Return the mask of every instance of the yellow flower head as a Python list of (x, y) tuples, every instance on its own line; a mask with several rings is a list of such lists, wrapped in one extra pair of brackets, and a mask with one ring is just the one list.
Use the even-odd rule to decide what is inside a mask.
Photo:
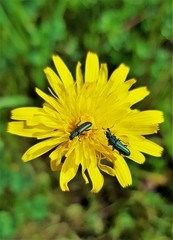
[(41, 141), (27, 150), (21, 158), (25, 162), (34, 159), (51, 150), (50, 159), (50, 164), (53, 171), (60, 170), (60, 186), (63, 191), (69, 191), (68, 183), (74, 178), (80, 165), (82, 175), (86, 183), (89, 183), (88, 175), (92, 183), (92, 192), (97, 192), (102, 188), (104, 181), (103, 176), (101, 172), (105, 172), (112, 176), (116, 176), (120, 184), (124, 187), (132, 184), (132, 180), (130, 171), (124, 159), (125, 156), (130, 159), (140, 164), (145, 161), (144, 153), (157, 157), (161, 156), (163, 148), (150, 140), (146, 139), (145, 135), (149, 135), (157, 132), (159, 123), (164, 121), (162, 112), (155, 110), (140, 111), (136, 109), (131, 109), (132, 105), (144, 99), (149, 93), (146, 87), (140, 87), (130, 91), (131, 86), (137, 81), (133, 79), (125, 81), (130, 68), (122, 64), (113, 72), (109, 79), (107, 65), (102, 63), (99, 67), (99, 60), (97, 54), (90, 52), (87, 55), (85, 67), (85, 75), (83, 76), (81, 69), (81, 63), (78, 62), (76, 68), (76, 79), (74, 80), (68, 68), (59, 56), (52, 56), (58, 75), (48, 66), (44, 71), (51, 87), (51, 96), (36, 88), (36, 92), (45, 101), (42, 107), (25, 107), (12, 110), (12, 119), (17, 121), (8, 122), (8, 132), (21, 136), (38, 138)]

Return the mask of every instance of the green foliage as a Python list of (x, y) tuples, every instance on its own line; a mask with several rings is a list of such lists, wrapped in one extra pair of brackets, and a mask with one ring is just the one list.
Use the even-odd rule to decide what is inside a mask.
[[(0, 180), (0, 239), (52, 239), (56, 240), (75, 239), (99, 239), (136, 240), (140, 239), (167, 240), (171, 239), (173, 234), (171, 227), (172, 214), (173, 210), (171, 204), (173, 196), (172, 164), (171, 158), (173, 154), (172, 150), (171, 121), (172, 114), (171, 103), (171, 74), (172, 23), (171, 1), (151, 0), (125, 0), (121, 1), (105, 0), (88, 0), (84, 1), (76, 0), (71, 1), (65, 0), (1, 0), (0, 7), (1, 34), (0, 85), (0, 128), (1, 132), (0, 147), (1, 165)], [(165, 122), (161, 126), (160, 135), (154, 136), (154, 140), (165, 147), (163, 158), (158, 159), (146, 156), (147, 161), (142, 167), (128, 160), (133, 177), (133, 186), (127, 189), (122, 189), (118, 184), (116, 179), (106, 176), (103, 190), (97, 195), (91, 194), (81, 178), (73, 181), (71, 185), (72, 191), (68, 193), (61, 193), (58, 184), (59, 173), (50, 172), (47, 156), (29, 163), (24, 163), (20, 160), (23, 152), (30, 146), (35, 143), (35, 141), (6, 134), (6, 126), (9, 119), (10, 109), (21, 106), (41, 105), (41, 101), (34, 92), (35, 85), (43, 90), (47, 89), (48, 84), (43, 73), (45, 67), (52, 64), (51, 58), (52, 54), (60, 54), (74, 74), (76, 61), (80, 60), (83, 64), (88, 49), (97, 52), (101, 62), (107, 62), (110, 74), (114, 68), (122, 62), (126, 63), (131, 69), (130, 76), (138, 79), (136, 86), (147, 85), (151, 93), (149, 97), (137, 106), (141, 109), (159, 109), (164, 112)]]

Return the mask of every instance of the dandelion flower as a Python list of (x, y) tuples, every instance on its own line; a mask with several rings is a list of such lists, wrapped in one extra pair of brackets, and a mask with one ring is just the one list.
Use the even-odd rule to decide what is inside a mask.
[[(43, 107), (23, 107), (12, 110), (12, 122), (8, 122), (8, 132), (21, 136), (36, 138), (40, 141), (26, 151), (22, 157), (22, 161), (26, 162), (36, 158), (51, 150), (50, 156), (50, 164), (53, 171), (60, 171), (60, 186), (63, 191), (69, 191), (68, 183), (75, 177), (80, 166), (82, 175), (86, 184), (92, 181), (92, 192), (97, 192), (102, 188), (104, 181), (103, 172), (108, 174), (117, 178), (122, 187), (126, 187), (132, 184), (132, 179), (130, 171), (124, 157), (134, 161), (140, 164), (144, 163), (145, 159), (144, 153), (157, 157), (161, 156), (163, 148), (145, 137), (158, 132), (160, 123), (164, 121), (162, 112), (155, 110), (140, 111), (136, 109), (132, 109), (132, 106), (146, 97), (149, 93), (146, 87), (141, 87), (131, 90), (129, 89), (137, 81), (133, 79), (126, 80), (130, 68), (122, 63), (113, 72), (108, 80), (108, 69), (106, 64), (99, 64), (99, 60), (97, 54), (90, 52), (86, 56), (85, 73), (83, 76), (80, 62), (77, 63), (76, 70), (76, 79), (74, 79), (71, 73), (63, 61), (59, 56), (52, 56), (58, 75), (48, 66), (44, 71), (51, 87), (49, 88), (50, 94), (46, 94), (36, 87), (36, 92), (44, 101)], [(111, 139), (106, 135), (109, 131)], [(120, 151), (119, 147), (125, 150)], [(129, 154), (125, 154), (126, 149)]]

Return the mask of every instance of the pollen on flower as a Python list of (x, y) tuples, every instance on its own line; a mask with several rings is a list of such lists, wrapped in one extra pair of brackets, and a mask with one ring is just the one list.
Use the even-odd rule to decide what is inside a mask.
[(86, 56), (85, 73), (83, 74), (81, 68), (81, 63), (78, 62), (76, 68), (76, 77), (74, 78), (66, 65), (59, 56), (53, 56), (53, 60), (57, 73), (48, 67), (44, 69), (47, 78), (51, 88), (49, 90), (50, 94), (47, 94), (36, 87), (37, 94), (42, 98), (44, 102), (42, 107), (23, 107), (12, 110), (11, 122), (9, 122), (7, 131), (20, 136), (36, 138), (40, 141), (30, 148), (23, 154), (22, 159), (25, 162), (36, 158), (50, 151), (50, 164), (52, 171), (60, 171), (60, 186), (63, 191), (69, 191), (68, 183), (75, 177), (80, 167), (82, 175), (86, 184), (92, 182), (92, 187), (91, 191), (96, 193), (103, 187), (104, 181), (103, 172), (117, 178), (122, 187), (126, 187), (132, 184), (132, 179), (130, 171), (126, 162), (125, 157), (140, 164), (144, 162), (145, 158), (144, 154), (147, 154), (158, 157), (162, 154), (163, 148), (145, 137), (158, 132), (160, 122), (161, 124), (164, 120), (162, 111), (152, 110), (140, 111), (131, 107), (146, 97), (149, 93), (146, 87), (141, 87), (131, 90), (131, 86), (137, 81), (133, 79), (126, 80), (129, 71), (129, 67), (123, 64), (116, 68), (108, 80), (108, 69), (106, 64), (99, 64), (99, 60), (97, 54), (90, 52)]

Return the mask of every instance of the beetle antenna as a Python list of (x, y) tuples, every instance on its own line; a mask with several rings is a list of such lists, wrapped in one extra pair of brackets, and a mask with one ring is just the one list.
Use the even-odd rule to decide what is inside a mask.
[(112, 127), (104, 128), (101, 129), (105, 130), (110, 129), (114, 127), (114, 125), (110, 126)]

